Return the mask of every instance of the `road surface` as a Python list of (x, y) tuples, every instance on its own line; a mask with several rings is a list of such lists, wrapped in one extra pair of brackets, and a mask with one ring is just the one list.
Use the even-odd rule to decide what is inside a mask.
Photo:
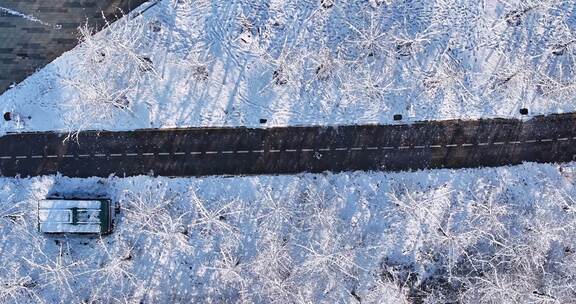
[(368, 170), (396, 171), (441, 168), (458, 168), (512, 165), (524, 162), (564, 162), (576, 160), (576, 113), (540, 116), (525, 121), (512, 119), (490, 119), (470, 121), (453, 120), (396, 125), (370, 125), (323, 127), (316, 126), (261, 129), (235, 128), (205, 128), (131, 131), (127, 132), (81, 132), (78, 142), (63, 142), (65, 135), (54, 133), (33, 133), (13, 134), (0, 137), (0, 176), (35, 176), (59, 173), (71, 177), (110, 176), (131, 176), (145, 174), (167, 176), (286, 174), (309, 172)]

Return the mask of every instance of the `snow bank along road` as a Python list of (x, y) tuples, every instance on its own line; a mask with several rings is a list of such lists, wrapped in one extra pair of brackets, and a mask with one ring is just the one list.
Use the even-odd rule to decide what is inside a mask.
[(123, 132), (90, 131), (79, 133), (78, 142), (64, 141), (65, 135), (54, 133), (33, 133), (11, 134), (0, 138), (0, 176), (33, 176), (59, 173), (72, 177), (106, 176), (113, 174), (124, 176), (147, 174), (170, 176), (232, 175), (245, 174), (275, 174), (309, 172), (362, 170), (403, 170), (511, 165), (526, 161), (537, 162), (563, 162), (576, 160), (576, 113), (540, 116), (524, 121), (513, 119), (492, 119), (469, 121), (454, 120), (397, 125), (369, 125), (326, 127), (319, 126), (260, 129), (234, 128), (213, 128), (146, 130)]

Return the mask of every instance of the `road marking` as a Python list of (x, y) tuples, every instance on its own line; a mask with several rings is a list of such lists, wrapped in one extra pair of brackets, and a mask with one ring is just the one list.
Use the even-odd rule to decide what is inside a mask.
[[(488, 142), (453, 144), (440, 145), (390, 146), (376, 147), (378, 146), (358, 147), (321, 148), (315, 149), (310, 148), (294, 149), (285, 149), (284, 152), (312, 152), (317, 151), (321, 152), (338, 151), (353, 151), (372, 150), (415, 149), (438, 148), (449, 148), (461, 146), (464, 147), (493, 145), (515, 144), (545, 142), (562, 141), (576, 140), (576, 137), (549, 138), (541, 139), (534, 139), (522, 141), (511, 141), (507, 142), (501, 141), (492, 143)], [(98, 157), (117, 157), (126, 156), (135, 157), (140, 155), (145, 156), (153, 156), (186, 155), (188, 152), (164, 152), (150, 153), (112, 153), (108, 154), (98, 153), (92, 155), (88, 154), (83, 154), (75, 155), (71, 154), (57, 155), (37, 155), (27, 156), (23, 155), (15, 156), (0, 156), (1, 160), (18, 159), (25, 159), (30, 158), (34, 159), (51, 158), (72, 158), (77, 157), (81, 158)], [(269, 150), (241, 150), (235, 151), (231, 150), (217, 151), (205, 151), (189, 152), (190, 155), (199, 155), (203, 153), (211, 155), (220, 153), (225, 154), (268, 153), (282, 153), (281, 149), (271, 149)]]

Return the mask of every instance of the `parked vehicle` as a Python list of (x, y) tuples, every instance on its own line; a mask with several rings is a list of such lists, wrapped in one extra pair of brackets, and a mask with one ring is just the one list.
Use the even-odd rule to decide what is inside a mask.
[(66, 199), (58, 198), (50, 199), (51, 198), (38, 201), (38, 231), (44, 233), (62, 233), (85, 234), (107, 234), (111, 233), (113, 228), (114, 207), (110, 199), (96, 199), (92, 200), (84, 199)]

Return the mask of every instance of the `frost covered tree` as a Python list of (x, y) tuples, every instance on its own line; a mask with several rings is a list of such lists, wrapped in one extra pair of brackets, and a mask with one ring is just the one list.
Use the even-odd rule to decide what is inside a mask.
[[(164, 244), (162, 253), (169, 256), (180, 250), (186, 252), (191, 248), (188, 239), (188, 233), (189, 211), (179, 212), (173, 209), (179, 194), (174, 193), (158, 184), (157, 187), (152, 187), (141, 193), (129, 192), (124, 193), (121, 203), (125, 216), (125, 220), (134, 223), (134, 232), (139, 234), (145, 239), (140, 240), (146, 244), (146, 240), (154, 239)], [(140, 241), (137, 237), (136, 242)]]
[(100, 123), (106, 122), (117, 117), (118, 113), (128, 113), (132, 111), (137, 94), (144, 86), (149, 85), (150, 79), (159, 77), (155, 64), (152, 57), (154, 47), (152, 31), (150, 23), (141, 18), (132, 18), (125, 16), (113, 24), (106, 22), (105, 28), (97, 33), (87, 25), (79, 27), (80, 45), (76, 50), (79, 59), (71, 68), (75, 70), (74, 77), (66, 77), (61, 80), (64, 84), (73, 88), (75, 93), (63, 106), (67, 108), (65, 120), (71, 134), (84, 129), (88, 126), (95, 127)]
[(91, 285), (90, 299), (87, 303), (100, 302), (112, 298), (119, 302), (124, 297), (133, 294), (135, 287), (142, 282), (134, 271), (134, 260), (135, 250), (134, 246), (130, 247), (133, 240), (126, 237), (123, 234), (115, 238), (113, 245), (109, 245), (107, 241), (101, 237), (97, 239), (97, 244), (96, 249), (103, 253), (99, 261), (99, 268), (87, 271)]
[(22, 259), (33, 271), (38, 273), (39, 279), (38, 284), (40, 288), (56, 292), (64, 298), (74, 299), (79, 302), (79, 298), (78, 294), (74, 292), (76, 279), (85, 274), (82, 270), (86, 264), (83, 260), (78, 259), (72, 255), (68, 242), (60, 243), (57, 254), (48, 253), (42, 246), (43, 242), (39, 240), (34, 243), (35, 247), (34, 255), (30, 258), (24, 257)]
[(30, 302), (41, 303), (47, 303), (38, 294), (36, 290), (37, 284), (30, 276), (21, 274), (19, 270), (15, 269), (9, 269), (5, 266), (0, 268), (0, 301), (4, 303), (26, 303)]

